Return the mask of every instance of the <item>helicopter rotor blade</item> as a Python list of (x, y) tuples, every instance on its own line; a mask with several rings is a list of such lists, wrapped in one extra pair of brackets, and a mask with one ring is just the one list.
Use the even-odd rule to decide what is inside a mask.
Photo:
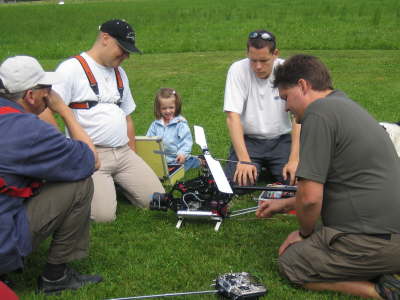
[(217, 187), (220, 192), (233, 194), (233, 191), (221, 166), (221, 164), (217, 160), (212, 157), (208, 150), (208, 148), (205, 135), (204, 130), (201, 126), (196, 126), (195, 124), (194, 129), (195, 135), (195, 139), (196, 143), (200, 146), (203, 151), (204, 157), (207, 163), (211, 173), (216, 183)]
[(204, 131), (203, 127), (195, 125), (194, 127), (195, 139), (196, 144), (198, 144), (203, 151), (206, 150), (208, 150), (208, 148)]
[(209, 167), (211, 173), (217, 185), (219, 191), (225, 193), (233, 194), (233, 191), (222, 168), (220, 163), (216, 160), (209, 154), (205, 154), (204, 156)]

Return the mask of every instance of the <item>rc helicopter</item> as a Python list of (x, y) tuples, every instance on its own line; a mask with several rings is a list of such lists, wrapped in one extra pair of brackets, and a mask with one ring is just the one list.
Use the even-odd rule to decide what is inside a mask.
[(166, 211), (170, 209), (176, 213), (178, 220), (176, 228), (180, 228), (184, 220), (189, 219), (206, 219), (216, 221), (214, 230), (218, 231), (224, 218), (228, 218), (257, 211), (257, 206), (229, 212), (229, 203), (235, 195), (234, 190), (258, 190), (263, 192), (259, 199), (284, 198), (293, 197), (297, 189), (296, 186), (280, 185), (268, 185), (263, 187), (255, 186), (231, 186), (225, 174), (219, 161), (213, 158), (208, 148), (204, 130), (201, 126), (194, 125), (194, 130), (195, 140), (196, 144), (200, 146), (205, 163), (201, 168), (201, 174), (199, 177), (185, 181), (177, 181), (169, 192), (165, 193), (154, 193), (150, 205), (150, 210), (159, 210)]

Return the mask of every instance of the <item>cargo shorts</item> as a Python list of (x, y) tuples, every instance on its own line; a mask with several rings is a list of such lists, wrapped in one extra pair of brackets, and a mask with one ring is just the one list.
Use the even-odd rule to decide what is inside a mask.
[(359, 281), (372, 280), (380, 275), (396, 273), (400, 272), (400, 234), (378, 234), (374, 235), (345, 233), (329, 227), (322, 227), (308, 238), (300, 242), (292, 244), (286, 250), (279, 258), (278, 263), (280, 273), (292, 283), (296, 285), (303, 285), (307, 283), (322, 282)]

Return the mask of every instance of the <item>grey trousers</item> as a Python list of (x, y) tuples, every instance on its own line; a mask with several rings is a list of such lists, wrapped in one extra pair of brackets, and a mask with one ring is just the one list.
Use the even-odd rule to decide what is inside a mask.
[(55, 264), (67, 263), (74, 260), (86, 257), (88, 253), (89, 241), (90, 213), (91, 200), (93, 195), (93, 180), (89, 177), (87, 179), (75, 182), (47, 183), (43, 186), (40, 193), (27, 201), (26, 208), (32, 239), (33, 248), (36, 249), (40, 243), (49, 237), (52, 237), (47, 260), (48, 263)]
[[(244, 139), (247, 150), (252, 162), (256, 164), (258, 174), (262, 173), (260, 168), (265, 167), (266, 171), (273, 181), (287, 184), (289, 182), (283, 180), (282, 173), (283, 167), (288, 161), (291, 148), (291, 134), (285, 134), (273, 139), (254, 139), (244, 135)], [(236, 168), (237, 162), (228, 162), (225, 166), (225, 173), (229, 181), (232, 181)], [(238, 159), (234, 150), (233, 146), (231, 146), (230, 152), (227, 160), (237, 161)]]

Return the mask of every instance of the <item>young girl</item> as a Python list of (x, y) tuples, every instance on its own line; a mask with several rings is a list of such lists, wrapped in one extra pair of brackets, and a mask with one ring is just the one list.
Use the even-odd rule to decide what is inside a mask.
[(180, 115), (182, 105), (180, 96), (174, 89), (168, 88), (161, 88), (155, 96), (154, 108), (154, 112), (156, 120), (152, 123), (146, 134), (148, 136), (158, 136), (162, 138), (163, 144), (165, 149), (168, 164), (184, 164), (185, 171), (191, 168), (195, 168), (200, 166), (200, 162), (198, 158), (190, 156), (193, 142), (192, 137), (188, 123), (184, 117)]

